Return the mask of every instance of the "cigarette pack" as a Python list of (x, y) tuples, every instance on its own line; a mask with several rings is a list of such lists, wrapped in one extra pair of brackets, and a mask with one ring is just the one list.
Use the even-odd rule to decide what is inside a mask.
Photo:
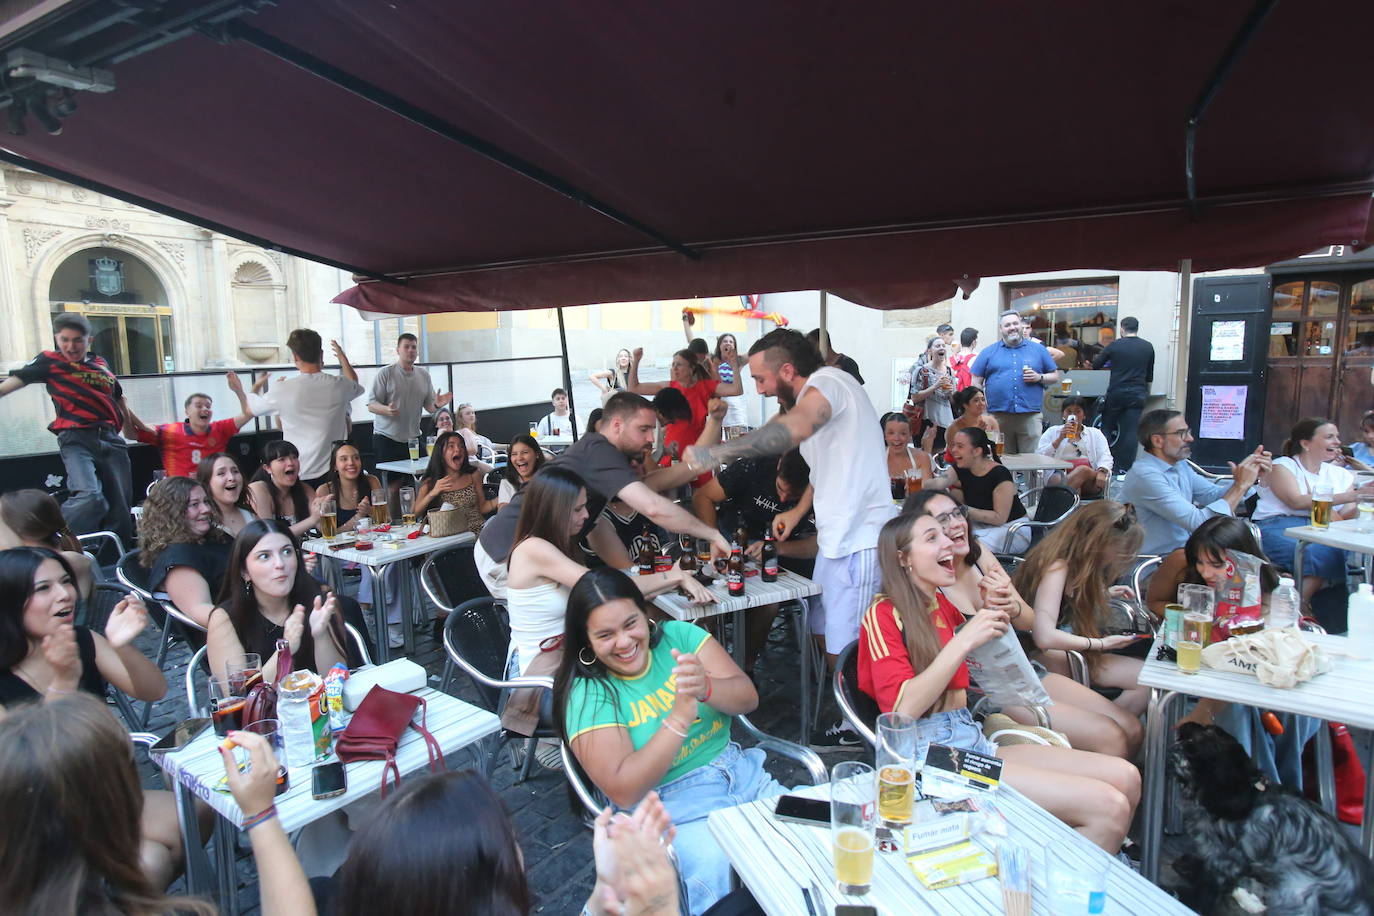
[(993, 855), (973, 842), (966, 840), (955, 844), (930, 851), (907, 855), (909, 866), (924, 886), (933, 890), (969, 883), (998, 874), (998, 864)]

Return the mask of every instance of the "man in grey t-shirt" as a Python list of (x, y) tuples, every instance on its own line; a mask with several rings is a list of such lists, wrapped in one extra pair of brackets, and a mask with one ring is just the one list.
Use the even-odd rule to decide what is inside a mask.
[[(432, 412), (452, 402), (453, 393), (436, 394), (430, 376), (425, 369), (416, 365), (418, 354), (418, 341), (416, 335), (406, 332), (399, 336), (396, 350), (399, 360), (377, 371), (369, 396), (368, 410), (374, 414), (373, 449), (376, 463), (408, 459), (407, 441), (419, 437), (422, 411)], [(392, 481), (391, 502), (395, 502), (400, 483), (400, 476)]]

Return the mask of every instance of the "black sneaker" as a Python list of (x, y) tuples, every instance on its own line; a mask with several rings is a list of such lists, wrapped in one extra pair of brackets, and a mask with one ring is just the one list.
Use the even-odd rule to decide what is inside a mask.
[(844, 721), (840, 720), (810, 742), (812, 749), (819, 752), (825, 752), (856, 749), (862, 747), (863, 742), (859, 734)]

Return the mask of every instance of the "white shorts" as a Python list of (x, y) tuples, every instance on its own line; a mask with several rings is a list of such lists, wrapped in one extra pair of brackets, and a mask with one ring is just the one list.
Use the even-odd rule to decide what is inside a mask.
[(816, 557), (812, 579), (822, 588), (819, 610), (813, 607), (809, 617), (813, 633), (824, 633), (827, 653), (835, 656), (848, 644), (857, 640), (862, 616), (869, 606), (878, 590), (880, 578), (876, 547), (856, 552), (844, 558)]
[(475, 565), (481, 579), (493, 597), (504, 602), (507, 596), (507, 584), (508, 567), (506, 563), (497, 563), (485, 552), (479, 540), (474, 545), (474, 559)]

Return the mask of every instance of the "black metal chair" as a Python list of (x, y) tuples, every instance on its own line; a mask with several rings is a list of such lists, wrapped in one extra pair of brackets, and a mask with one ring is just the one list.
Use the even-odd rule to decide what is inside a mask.
[(430, 601), (447, 614), (472, 599), (488, 597), (489, 593), (476, 568), (473, 543), (467, 543), (441, 549), (429, 555), (421, 567), (419, 575), (421, 586)]
[(837, 660), (833, 683), (834, 696), (844, 719), (859, 735), (870, 749), (875, 749), (877, 740), (873, 727), (880, 712), (876, 702), (859, 688), (857, 670), (857, 650), (858, 644), (857, 639), (842, 650)]
[[(193, 650), (205, 646), (205, 629), (177, 609), (165, 593), (155, 593), (150, 590), (147, 569), (139, 561), (139, 551), (135, 550), (122, 554), (115, 566), (116, 575), (120, 583), (143, 599), (153, 624), (162, 630), (158, 652), (154, 660), (159, 669), (164, 670), (168, 649), (174, 643), (180, 641)], [(152, 703), (146, 703), (143, 715), (137, 727), (145, 727)]]
[[(491, 596), (468, 600), (450, 612), (443, 629), (443, 642), (447, 658), (440, 690), (449, 692), (454, 674), (459, 668), (467, 675), (478, 696), (478, 705), (490, 712), (500, 715), (512, 689), (533, 688), (552, 691), (552, 677), (506, 677), (506, 670), (510, 632), (504, 609)], [(525, 737), (503, 729), (488, 761), (489, 771), (501, 748), (509, 741), (524, 738), (524, 751), (517, 783), (523, 782), (528, 778), (537, 741), (541, 739), (558, 740), (557, 728), (542, 717), (533, 735)]]
[(104, 530), (76, 536), (82, 550), (93, 560), (93, 571), (98, 581), (108, 581), (107, 571), (113, 568), (125, 551), (123, 541), (115, 532)]
[(1069, 516), (1079, 506), (1080, 496), (1070, 488), (1059, 485), (1049, 485), (1032, 489), (1020, 495), (1024, 503), (1032, 506), (1027, 516), (1010, 522), (1006, 530), (1005, 543), (1010, 544), (1015, 533), (1023, 528), (1030, 528), (1030, 544), (1027, 551), (1042, 539), (1046, 533)]

